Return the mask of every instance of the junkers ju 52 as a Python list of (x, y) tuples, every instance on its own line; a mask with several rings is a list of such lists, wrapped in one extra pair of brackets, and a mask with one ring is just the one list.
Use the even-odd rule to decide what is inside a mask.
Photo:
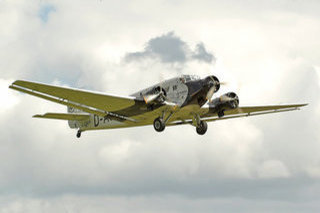
[(90, 130), (132, 127), (139, 126), (152, 125), (157, 132), (163, 132), (167, 126), (174, 126), (186, 124), (193, 125), (199, 135), (205, 134), (207, 130), (207, 122), (219, 120), (272, 113), (289, 111), (298, 109), (307, 104), (274, 105), (264, 106), (239, 106), (239, 97), (233, 92), (229, 92), (218, 97), (214, 98), (213, 97), (223, 83), (220, 83), (217, 77), (212, 75), (202, 79), (194, 75), (182, 75), (162, 82), (127, 96), (112, 95), (103, 93), (62, 87), (20, 80), (15, 81), (9, 87), (16, 90), (67, 106), (68, 113), (48, 113), (41, 115), (34, 115), (33, 117), (40, 118), (59, 119), (68, 121), (70, 127), (77, 129), (77, 137), (80, 137), (82, 132)]

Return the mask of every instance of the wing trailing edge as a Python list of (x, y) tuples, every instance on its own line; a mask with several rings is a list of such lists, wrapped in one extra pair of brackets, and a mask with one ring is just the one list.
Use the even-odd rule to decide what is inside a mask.
[(89, 114), (71, 113), (46, 113), (42, 115), (38, 114), (33, 116), (34, 118), (38, 118), (55, 119), (64, 120), (81, 121), (90, 119), (90, 115)]

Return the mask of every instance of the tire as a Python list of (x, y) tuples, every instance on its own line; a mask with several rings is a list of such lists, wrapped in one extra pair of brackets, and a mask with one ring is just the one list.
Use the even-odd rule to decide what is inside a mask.
[(207, 129), (207, 123), (205, 121), (201, 121), (199, 126), (196, 127), (196, 132), (200, 135), (204, 135), (206, 133)]
[(224, 110), (218, 112), (218, 117), (220, 118), (224, 116)]
[(77, 138), (80, 138), (81, 136), (81, 131), (79, 129), (76, 135)]
[(156, 119), (155, 119), (153, 124), (154, 128), (157, 132), (162, 132), (165, 128), (165, 124), (163, 120), (164, 119), (158, 118)]

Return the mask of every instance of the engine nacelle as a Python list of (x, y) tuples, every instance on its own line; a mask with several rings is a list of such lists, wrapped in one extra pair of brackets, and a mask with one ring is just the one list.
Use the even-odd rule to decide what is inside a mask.
[[(239, 99), (235, 92), (230, 92), (223, 95), (218, 98), (213, 99), (209, 104), (210, 112), (215, 113), (222, 113), (222, 115), (225, 110), (233, 109), (237, 108), (239, 105)], [(220, 114), (219, 117), (221, 117)]]
[(157, 103), (161, 103), (165, 101), (166, 97), (166, 92), (162, 87), (158, 86), (159, 87), (154, 88), (149, 92), (143, 96), (144, 100), (146, 103), (147, 104)]
[(208, 88), (209, 89), (214, 86), (215, 88), (214, 92), (217, 92), (218, 91), (220, 87), (220, 83), (218, 78), (217, 77), (212, 75), (213, 76), (210, 76), (206, 77), (203, 81), (203, 86)]

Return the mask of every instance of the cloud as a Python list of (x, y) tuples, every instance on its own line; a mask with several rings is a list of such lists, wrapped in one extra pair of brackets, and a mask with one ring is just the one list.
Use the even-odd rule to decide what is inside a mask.
[(0, 109), (0, 113), (3, 113), (13, 107), (19, 103), (19, 99), (18, 99), (16, 94), (15, 94), (10, 91), (8, 91), (8, 85), (14, 81), (12, 80), (8, 80), (0, 79), (0, 95), (2, 103)]
[[(319, 211), (318, 195), (320, 191), (319, 172), (320, 159), (319, 88), (319, 75), (315, 71), (320, 67), (319, 28), (319, 3), (307, 4), (301, 1), (294, 2), (284, 1), (279, 5), (269, 1), (258, 1), (260, 3), (227, 1), (222, 3), (217, 1), (203, 1), (201, 5), (190, 1), (178, 2), (137, 1), (133, 2), (83, 1), (45, 1), (56, 8), (54, 13), (50, 12), (46, 23), (38, 16), (43, 4), (31, 4), (26, 1), (0, 1), (0, 59), (0, 100), (0, 145), (0, 212), (62, 212), (103, 212), (107, 210), (115, 212), (192, 212), (196, 208), (200, 212), (212, 212), (213, 207), (221, 212), (233, 212), (240, 209), (244, 212), (286, 212)], [(181, 73), (197, 74), (204, 76), (214, 73), (221, 79), (231, 82), (241, 82), (243, 87), (239, 95), (241, 105), (310, 102), (309, 106), (299, 111), (210, 123), (207, 135), (199, 137), (192, 126), (169, 127), (161, 134), (155, 133), (152, 126), (113, 130), (85, 132), (79, 141), (75, 136), (75, 131), (68, 128), (67, 122), (35, 119), (31, 115), (48, 112), (67, 112), (65, 107), (7, 89), (12, 80), (21, 78), (49, 83), (60, 82), (65, 85), (125, 95), (158, 82), (160, 72), (166, 79)], [(129, 62), (121, 59), (131, 54), (133, 58)], [(230, 91), (230, 87), (226, 86), (220, 90)], [(146, 48), (135, 52), (144, 44)], [(219, 57), (214, 67), (215, 56)], [(166, 33), (173, 29), (176, 33)]]
[(125, 61), (130, 62), (135, 61), (139, 61), (145, 59), (160, 59), (161, 62), (166, 63), (185, 63), (191, 60), (196, 60), (200, 62), (211, 63), (215, 62), (215, 58), (212, 53), (208, 53), (203, 43), (198, 43), (194, 51), (192, 51), (187, 43), (177, 36), (172, 32), (168, 33), (151, 39), (147, 42), (143, 51), (127, 53), (125, 57)]
[(289, 172), (285, 165), (280, 161), (276, 160), (269, 160), (265, 162), (264, 162), (260, 168), (258, 170), (258, 176), (262, 178), (286, 178), (290, 176)]
[(196, 45), (196, 48), (194, 52), (193, 52), (191, 57), (197, 60), (202, 61), (209, 63), (214, 62), (216, 60), (214, 56), (210, 53), (208, 53), (203, 43), (200, 43)]
[(311, 201), (307, 203), (299, 202), (292, 202), (271, 200), (243, 199), (238, 197), (228, 198), (215, 198), (195, 199), (172, 195), (158, 196), (154, 195), (146, 196), (129, 197), (123, 196), (91, 196), (89, 195), (77, 196), (73, 194), (60, 197), (55, 197), (49, 200), (45, 198), (30, 198), (15, 196), (11, 197), (6, 197), (0, 200), (2, 204), (2, 208), (3, 212), (46, 212), (50, 213), (59, 212), (89, 212), (102, 213), (107, 211), (120, 213), (131, 212), (135, 213), (138, 212), (175, 213), (182, 212), (193, 213), (197, 208), (197, 212), (210, 213), (214, 209), (219, 212), (231, 213), (232, 212), (292, 212), (294, 213), (305, 212), (309, 209), (316, 209), (319, 207), (317, 200)]

